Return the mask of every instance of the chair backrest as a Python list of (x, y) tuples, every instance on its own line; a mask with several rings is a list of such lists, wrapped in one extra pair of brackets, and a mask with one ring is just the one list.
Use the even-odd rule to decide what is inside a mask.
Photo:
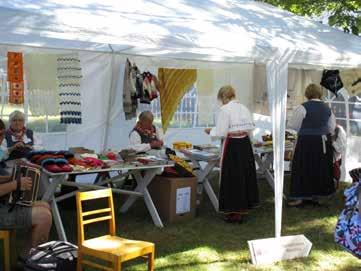
[[(102, 190), (97, 190), (85, 192), (77, 192), (76, 197), (77, 209), (78, 231), (78, 245), (81, 245), (84, 241), (85, 238), (84, 233), (84, 229), (85, 225), (104, 221), (108, 221), (109, 225), (109, 234), (113, 236), (116, 234), (115, 225), (115, 220), (113, 204), (113, 198), (111, 189), (100, 189)], [(108, 203), (106, 208), (99, 209), (95, 209), (90, 211), (83, 211), (82, 203), (86, 201), (100, 199), (104, 199), (107, 198), (107, 203)], [(87, 217), (91, 216), (91, 218)]]

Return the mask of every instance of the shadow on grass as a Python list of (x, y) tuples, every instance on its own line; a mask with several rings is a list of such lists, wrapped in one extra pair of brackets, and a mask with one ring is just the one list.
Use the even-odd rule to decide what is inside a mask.
[[(260, 180), (260, 193), (263, 200), (262, 207), (251, 211), (246, 221), (242, 224), (228, 224), (222, 221), (205, 194), (196, 218), (183, 223), (166, 225), (163, 229), (155, 227), (143, 202), (139, 200), (126, 214), (117, 214), (117, 232), (120, 237), (150, 241), (156, 244), (157, 261), (156, 262), (157, 270), (209, 270), (206, 266), (220, 265), (219, 270), (274, 270), (267, 267), (255, 267), (250, 264), (247, 241), (249, 240), (267, 238), (274, 236), (274, 211), (273, 192), (265, 180)], [(333, 230), (340, 212), (343, 206), (343, 200), (342, 191), (338, 191), (334, 198), (321, 207), (289, 208), (284, 206), (283, 221), (283, 235), (303, 234), (314, 244), (310, 257), (300, 260), (282, 262), (274, 265), (277, 270), (304, 270), (304, 266), (310, 266), (310, 270), (319, 270), (318, 265), (327, 265), (327, 256), (343, 259), (337, 263), (337, 269), (330, 268), (329, 270), (353, 270), (356, 265), (355, 260), (334, 243), (333, 236)], [(61, 210), (64, 224), (70, 242), (76, 243), (76, 214), (75, 207), (71, 210)], [(90, 237), (100, 235), (106, 232), (107, 226), (100, 224), (94, 227), (90, 227), (87, 231)], [(137, 261), (127, 266), (127, 270), (144, 270), (144, 265)], [(115, 207), (116, 213), (125, 199), (123, 196), (115, 195)], [(57, 239), (54, 231), (52, 231), (52, 239)], [(336, 262), (335, 258), (328, 262)], [(349, 264), (345, 265), (346, 257)]]

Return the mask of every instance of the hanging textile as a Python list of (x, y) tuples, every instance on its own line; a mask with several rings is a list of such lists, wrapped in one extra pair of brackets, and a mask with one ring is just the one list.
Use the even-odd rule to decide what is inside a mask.
[(210, 112), (210, 108), (212, 113), (214, 108), (216, 104), (216, 91), (214, 79), (214, 71), (210, 69), (198, 69), (197, 72), (197, 79), (196, 86), (198, 94), (198, 121), (199, 125), (208, 125), (213, 123), (214, 116)]
[(31, 112), (33, 115), (44, 116), (46, 115), (51, 116), (58, 116), (60, 112), (59, 103), (59, 96), (57, 90), (30, 89), (28, 90), (29, 104), (29, 108)]
[(7, 69), (8, 67), (7, 74), (8, 72), (9, 90), (9, 103), (16, 104), (23, 104), (24, 102), (24, 92), (23, 69), (23, 58), (22, 53), (14, 52), (8, 52), (7, 55), (8, 65)]
[(136, 112), (138, 104), (137, 97), (137, 90), (136, 86), (137, 80), (137, 73), (139, 77), (139, 71), (137, 67), (133, 67), (130, 61), (127, 58), (125, 65), (124, 75), (123, 86), (123, 108), (125, 115), (125, 120), (129, 120), (136, 117)]
[(350, 69), (348, 70), (342, 70), (340, 73), (341, 79), (344, 84), (344, 87), (348, 92), (350, 96), (355, 96), (361, 93), (361, 69)]
[(1, 69), (0, 70), (0, 90), (1, 96), (0, 94), (2, 107), (1, 109), (1, 113), (2, 112), (4, 104), (6, 104), (8, 102), (7, 98), (5, 98), (7, 95), (7, 77), (5, 72)]
[(150, 102), (158, 97), (158, 90), (156, 85), (158, 85), (158, 82), (157, 77), (149, 72), (143, 72), (142, 75), (143, 82), (142, 91), (142, 95), (140, 95), (140, 103), (150, 104)]
[(193, 69), (176, 69), (158, 68), (158, 76), (160, 87), (160, 95), (161, 111), (163, 131), (165, 132), (176, 110), (179, 103), (183, 97), (186, 92), (189, 91), (192, 86), (196, 81), (197, 77), (197, 70)]
[(80, 60), (78, 54), (65, 54), (63, 55), (58, 55), (57, 60), (57, 69), (58, 87), (60, 102), (60, 111), (61, 123), (68, 124), (82, 124), (81, 103), (81, 99), (80, 86), (82, 75), (81, 65)]
[(57, 82), (57, 55), (53, 54), (26, 54), (24, 57), (24, 68), (27, 81), (27, 86), (29, 97), (29, 108), (32, 114), (39, 115), (52, 115), (54, 116), (59, 115), (60, 110), (59, 107), (58, 80)]

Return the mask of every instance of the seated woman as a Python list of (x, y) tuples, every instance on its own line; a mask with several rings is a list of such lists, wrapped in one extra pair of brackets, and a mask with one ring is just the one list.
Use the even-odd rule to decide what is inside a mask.
[(8, 160), (12, 160), (19, 159), (24, 157), (32, 150), (37, 150), (42, 149), (42, 144), (39, 138), (35, 135), (33, 131), (25, 127), (25, 114), (19, 111), (15, 111), (10, 114), (9, 119), (10, 127), (6, 130), (5, 137), (9, 154)]
[[(52, 222), (51, 210), (49, 204), (45, 202), (36, 202), (32, 207), (28, 207), (16, 205), (11, 211), (8, 202), (8, 197), (10, 193), (17, 190), (17, 186), (20, 185), (19, 189), (23, 191), (30, 190), (32, 187), (31, 179), (24, 177), (18, 182), (11, 180), (11, 176), (4, 176), (0, 175), (0, 229), (14, 229), (23, 228), (31, 230), (31, 234), (28, 235), (29, 239), (24, 248), (23, 257), (27, 254), (30, 249), (38, 245), (47, 241)], [(4, 122), (0, 119), (0, 146), (4, 140), (5, 134), (5, 127)], [(3, 162), (7, 157), (7, 153), (1, 149), (0, 154), (1, 159), (0, 162)]]
[(159, 130), (153, 124), (154, 119), (153, 114), (149, 111), (143, 111), (139, 116), (139, 120), (134, 128), (131, 132), (129, 136), (130, 140), (130, 148), (135, 150), (137, 152), (146, 152), (152, 149), (160, 149), (163, 145), (162, 136)]

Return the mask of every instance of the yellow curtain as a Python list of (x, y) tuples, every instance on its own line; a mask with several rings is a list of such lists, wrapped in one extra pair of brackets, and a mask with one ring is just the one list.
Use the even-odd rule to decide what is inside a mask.
[(197, 78), (197, 70), (193, 69), (175, 69), (159, 68), (158, 71), (159, 87), (161, 107), (162, 125), (164, 133), (166, 131), (171, 120), (176, 110), (179, 103), (183, 97), (186, 92), (190, 89), (195, 82)]

